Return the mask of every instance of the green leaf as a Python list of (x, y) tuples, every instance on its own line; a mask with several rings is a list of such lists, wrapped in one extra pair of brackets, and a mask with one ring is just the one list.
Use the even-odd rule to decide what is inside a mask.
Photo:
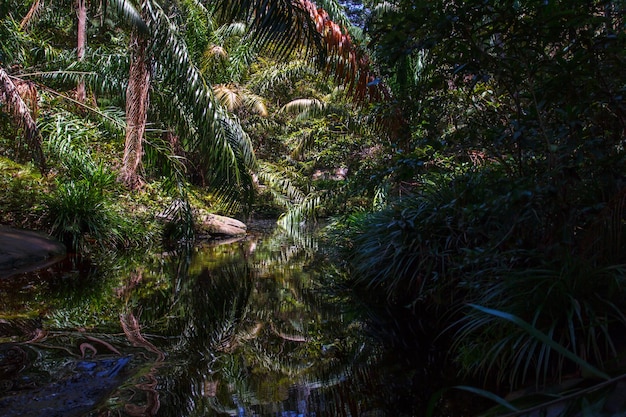
[(125, 22), (138, 30), (143, 34), (147, 34), (149, 31), (148, 27), (135, 7), (129, 1), (125, 0), (108, 0), (113, 6), (123, 17)]
[(493, 393), (482, 389), (469, 386), (452, 386), (454, 387), (444, 388), (432, 395), (427, 406), (426, 417), (433, 417), (437, 402), (441, 399), (445, 392), (451, 389), (458, 389), (479, 395), (483, 397), (491, 400), (502, 406), (512, 412), (519, 412), (520, 410), (504, 399)]
[(559, 353), (577, 364), (591, 375), (603, 379), (609, 380), (610, 376), (596, 368), (556, 342), (548, 336), (520, 318), (512, 314), (497, 310), (473, 304), (469, 304), (469, 306), (482, 312), (511, 322), (522, 328), (524, 330), (537, 339), (552, 348)]

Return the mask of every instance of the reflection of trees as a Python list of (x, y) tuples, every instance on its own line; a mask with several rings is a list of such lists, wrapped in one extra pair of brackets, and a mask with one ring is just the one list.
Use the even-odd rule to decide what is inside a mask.
[[(250, 239), (228, 245), (206, 248), (182, 268), (190, 273), (177, 275), (170, 313), (177, 312), (169, 322), (167, 332), (173, 334), (177, 328), (180, 336), (172, 347), (171, 373), (167, 378), (168, 402), (184, 408), (184, 415), (204, 415), (211, 410), (218, 414), (244, 415), (272, 413), (279, 409), (292, 410), (308, 415), (311, 407), (307, 404), (313, 391), (345, 389), (344, 384), (350, 374), (348, 369), (362, 353), (359, 328), (351, 328), (352, 336), (338, 335), (345, 330), (345, 323), (341, 323), (341, 313), (330, 303), (322, 303), (314, 289), (315, 283), (307, 269), (313, 260), (315, 240), (302, 236), (296, 241), (282, 233), (277, 233), (270, 238)], [(342, 396), (333, 391), (327, 398), (337, 399)], [(336, 314), (336, 321), (327, 317)]]
[[(21, 340), (30, 342), (27, 347), (37, 351), (36, 355), (21, 347), (30, 356), (42, 355), (46, 366), (55, 367), (61, 360), (108, 357), (129, 357), (124, 384), (115, 391), (102, 410), (103, 415), (143, 415), (180, 416), (275, 414), (277, 410), (292, 410), (305, 415), (315, 412), (326, 416), (310, 402), (323, 402), (326, 410), (336, 407), (332, 403), (353, 396), (346, 383), (358, 377), (349, 369), (364, 355), (359, 326), (347, 327), (339, 308), (340, 299), (322, 298), (317, 290), (317, 281), (309, 270), (313, 259), (314, 240), (303, 237), (297, 242), (284, 234), (278, 233), (270, 237), (251, 238), (226, 245), (197, 249), (198, 253), (182, 252), (124, 273), (124, 279), (108, 285), (100, 299), (89, 298), (96, 306), (84, 312), (90, 316), (81, 321), (74, 308), (55, 311), (56, 330), (44, 330), (41, 324), (29, 326)], [(105, 318), (100, 323), (96, 311), (107, 311)], [(81, 324), (81, 329), (74, 329), (73, 322)], [(76, 307), (84, 304), (76, 299)]]
[[(143, 374), (139, 373), (142, 380), (134, 385), (131, 389), (133, 393), (130, 399), (124, 407), (125, 411), (131, 416), (155, 416), (161, 407), (160, 398), (160, 394), (157, 389), (158, 383), (157, 381), (158, 369), (163, 363), (166, 355), (142, 335), (138, 319), (131, 311), (127, 313), (120, 315), (120, 323), (124, 333), (131, 344), (136, 347), (141, 347), (150, 352), (156, 354), (156, 359), (148, 371)], [(143, 398), (142, 405), (138, 405), (132, 402), (138, 402), (135, 398), (139, 391), (143, 394)]]

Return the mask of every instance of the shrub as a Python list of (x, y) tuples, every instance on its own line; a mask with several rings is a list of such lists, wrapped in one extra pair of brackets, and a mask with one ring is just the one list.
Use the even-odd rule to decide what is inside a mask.
[(477, 309), (467, 309), (466, 302), (517, 316), (583, 359), (599, 367), (616, 354), (624, 340), (619, 337), (626, 329), (624, 290), (626, 282), (625, 229), (623, 225), (625, 192), (611, 192), (615, 187), (582, 181), (568, 185), (568, 195), (562, 195), (551, 185), (503, 176), (496, 167), (485, 167), (449, 177), (429, 175), (412, 196), (395, 201), (382, 210), (352, 219), (354, 224), (348, 227), (345, 253), (356, 285), (368, 288), (374, 301), (384, 294), (388, 303), (413, 307), (421, 313), (437, 307), (440, 330), (448, 328), (456, 340), (453, 346), (454, 354), (465, 373), (492, 377), (513, 386), (527, 382), (531, 378), (543, 383), (575, 369), (574, 364), (522, 329)]
[(56, 191), (47, 199), (48, 217), (51, 223), (51, 233), (66, 245), (69, 250), (80, 251), (86, 249), (85, 243), (88, 238), (103, 242), (110, 239), (114, 233), (111, 214), (106, 205), (102, 190), (85, 180), (66, 180), (62, 183), (59, 183)]

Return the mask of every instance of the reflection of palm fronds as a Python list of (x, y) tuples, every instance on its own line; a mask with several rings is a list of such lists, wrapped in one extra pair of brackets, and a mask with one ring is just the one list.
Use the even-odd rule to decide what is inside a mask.
[(284, 340), (293, 342), (302, 343), (309, 341), (308, 337), (300, 334), (290, 333), (289, 334), (280, 330), (276, 328), (276, 326), (273, 321), (270, 323), (270, 327), (275, 335)]
[(307, 357), (302, 356), (298, 359), (295, 359), (283, 353), (277, 353), (268, 351), (268, 346), (255, 341), (255, 343), (247, 346), (252, 348), (254, 352), (255, 365), (260, 367), (268, 371), (277, 372), (290, 378), (301, 377), (313, 368), (313, 362)]
[(124, 333), (133, 346), (142, 347), (151, 352), (157, 355), (156, 362), (161, 362), (165, 360), (165, 354), (150, 342), (146, 340), (143, 334), (142, 336), (139, 322), (133, 313), (131, 312), (125, 314), (120, 314), (120, 324)]
[(186, 314), (190, 320), (185, 326), (184, 337), (186, 344), (197, 345), (200, 352), (208, 348), (213, 352), (219, 351), (223, 352), (233, 350), (239, 343), (240, 339), (250, 337), (250, 330), (249, 323), (246, 319), (250, 309), (250, 300), (252, 288), (251, 281), (252, 272), (247, 265), (228, 264), (221, 267), (202, 271), (197, 277), (189, 277), (185, 283), (185, 289), (180, 291), (180, 297), (187, 296), (189, 290), (193, 294), (189, 295), (191, 302), (185, 297), (186, 308), (194, 309), (194, 314)]

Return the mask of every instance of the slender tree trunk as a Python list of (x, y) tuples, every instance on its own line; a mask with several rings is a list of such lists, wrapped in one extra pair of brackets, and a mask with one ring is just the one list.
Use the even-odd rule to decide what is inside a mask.
[(45, 172), (46, 168), (45, 161), (42, 149), (42, 138), (30, 110), (20, 95), (14, 83), (4, 69), (0, 67), (0, 108), (7, 112), (17, 126), (23, 130), (28, 150), (39, 167), (40, 171)]
[[(76, 0), (76, 10), (78, 22), (77, 25), (77, 58), (79, 62), (83, 61), (86, 48), (86, 30), (87, 8), (86, 0)], [(77, 93), (76, 98), (80, 103), (84, 103), (86, 100), (86, 90), (84, 81), (82, 77), (77, 86)]]
[(121, 179), (129, 188), (133, 189), (141, 186), (141, 179), (139, 174), (143, 152), (142, 142), (145, 131), (149, 101), (149, 91), (151, 78), (149, 60), (147, 55), (148, 39), (135, 29), (132, 30), (130, 42), (131, 60), (128, 86), (126, 94), (126, 136)]

